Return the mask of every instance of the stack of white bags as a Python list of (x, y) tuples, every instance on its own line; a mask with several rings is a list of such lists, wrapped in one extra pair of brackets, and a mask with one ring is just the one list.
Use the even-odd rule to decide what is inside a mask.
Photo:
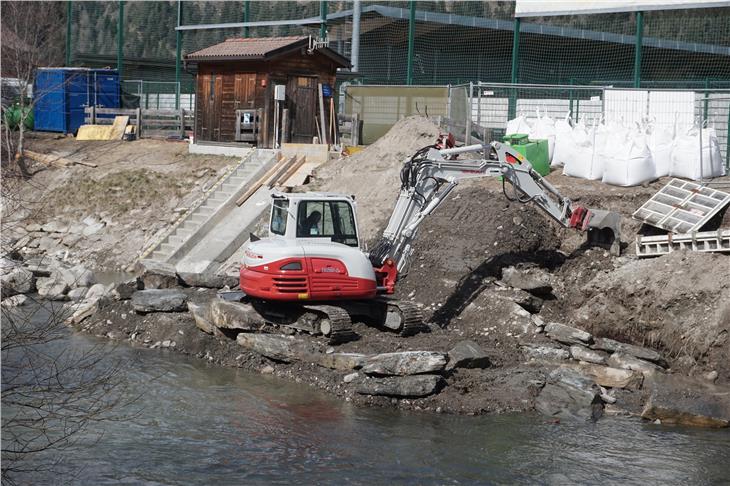
[(555, 121), (549, 117), (538, 112), (536, 118), (528, 118), (521, 115), (507, 123), (506, 134), (527, 133), (530, 139), (548, 139), (549, 159), (552, 167), (562, 166), (564, 175), (593, 180), (601, 180), (605, 183), (620, 186), (634, 186), (664, 176), (674, 176), (695, 180), (717, 177), (725, 175), (725, 167), (715, 129), (711, 127), (700, 129), (694, 126), (682, 129), (676, 127), (668, 128), (649, 120), (631, 125), (617, 122), (586, 124), (584, 119), (573, 125), (568, 114), (564, 119)]

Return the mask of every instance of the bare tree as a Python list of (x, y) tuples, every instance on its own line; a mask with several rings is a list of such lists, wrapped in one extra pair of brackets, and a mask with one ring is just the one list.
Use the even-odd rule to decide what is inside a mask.
[[(15, 163), (22, 176), (26, 178), (30, 176), (24, 156), (25, 126), (26, 120), (32, 111), (35, 100), (28, 99), (27, 95), (34, 82), (36, 72), (39, 67), (63, 65), (65, 38), (64, 19), (65, 15), (64, 4), (60, 2), (30, 1), (2, 1), (0, 5), (1, 40), (0, 45), (0, 77), (14, 79), (13, 91), (17, 90), (20, 116), (17, 132), (12, 131), (8, 125), (4, 124), (2, 149), (4, 165), (11, 161)], [(3, 90), (9, 90), (7, 85)]]

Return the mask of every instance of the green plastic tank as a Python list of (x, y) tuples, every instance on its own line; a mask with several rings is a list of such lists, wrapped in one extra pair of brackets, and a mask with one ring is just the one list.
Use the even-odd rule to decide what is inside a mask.
[(542, 176), (548, 175), (550, 171), (548, 143), (548, 139), (529, 139), (528, 134), (511, 134), (503, 137), (503, 142), (509, 145), (518, 152), (525, 156), (535, 170)]

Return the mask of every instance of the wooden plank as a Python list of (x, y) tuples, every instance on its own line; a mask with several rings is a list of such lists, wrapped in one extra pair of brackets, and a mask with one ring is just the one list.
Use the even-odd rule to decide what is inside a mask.
[(179, 130), (155, 130), (144, 128), (145, 138), (167, 138), (175, 136), (175, 137), (179, 136)]
[(273, 175), (277, 173), (282, 163), (286, 163), (286, 159), (283, 159), (276, 164), (271, 168), (246, 191), (240, 198), (236, 200), (236, 205), (240, 206), (258, 190), (262, 186), (267, 183), (271, 179)]
[(79, 127), (77, 134), (76, 139), (81, 141), (104, 140), (109, 140), (112, 127), (111, 125), (83, 125)]
[(324, 101), (322, 84), (318, 82), (318, 93), (320, 116), (321, 119), (320, 124), (320, 141), (325, 144), (330, 144), (327, 136), (327, 126), (325, 120)]
[(48, 165), (66, 167), (76, 164), (96, 168), (97, 164), (87, 162), (71, 160), (63, 157), (49, 154), (43, 154), (28, 150), (24, 150), (23, 154), (30, 159), (43, 164)]
[(281, 185), (288, 188), (295, 187), (303, 185), (316, 168), (323, 164), (319, 162), (307, 161), (290, 177)]
[(306, 156), (299, 156), (298, 161), (289, 168), (286, 172), (277, 182), (278, 185), (287, 186), (286, 182), (305, 164), (306, 160)]
[(124, 116), (116, 116), (112, 125), (109, 135), (109, 140), (120, 140), (124, 137), (125, 129), (129, 121), (129, 116)]
[(272, 188), (285, 173), (297, 162), (297, 156), (293, 156), (289, 158), (285, 158), (286, 161), (271, 179), (268, 183), (268, 187)]

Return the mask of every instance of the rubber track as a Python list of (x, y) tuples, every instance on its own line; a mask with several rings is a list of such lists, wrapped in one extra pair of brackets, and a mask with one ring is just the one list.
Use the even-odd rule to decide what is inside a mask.
[(351, 329), (352, 324), (350, 316), (346, 310), (340, 307), (329, 305), (307, 305), (303, 308), (314, 310), (325, 314), (329, 320), (332, 328), (328, 343), (334, 345), (351, 341), (357, 339), (358, 335)]
[(399, 310), (403, 318), (403, 324), (399, 332), (400, 336), (411, 336), (425, 330), (426, 326), (423, 321), (423, 314), (419, 307), (412, 303), (405, 301), (394, 300), (387, 302), (389, 307), (394, 307)]

